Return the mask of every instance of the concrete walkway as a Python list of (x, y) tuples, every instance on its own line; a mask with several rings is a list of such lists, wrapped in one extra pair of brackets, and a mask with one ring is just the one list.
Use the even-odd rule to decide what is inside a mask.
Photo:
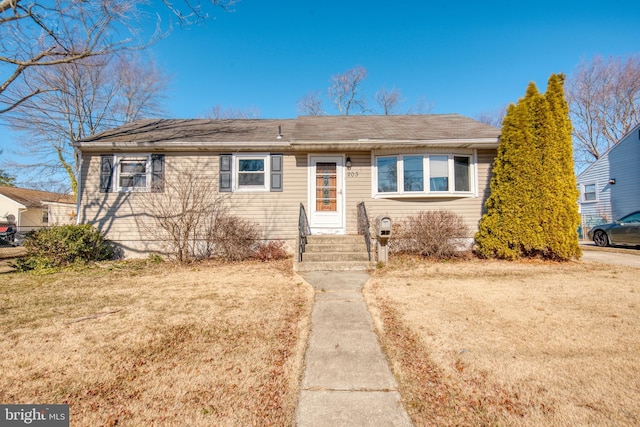
[(373, 324), (362, 294), (362, 289), (369, 277), (365, 272), (340, 272), (318, 271), (301, 274), (314, 288), (316, 293), (312, 316), (310, 340), (305, 359), (306, 364), (296, 416), (296, 426), (301, 427), (332, 426), (412, 426), (411, 422), (401, 403), (395, 379), (382, 352)]

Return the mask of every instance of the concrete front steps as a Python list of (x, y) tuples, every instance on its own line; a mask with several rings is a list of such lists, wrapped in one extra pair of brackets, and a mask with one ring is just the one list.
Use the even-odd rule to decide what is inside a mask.
[[(366, 245), (363, 236), (359, 235), (312, 235), (307, 237), (307, 242), (305, 250), (302, 257), (302, 262), (294, 262), (294, 270), (299, 272), (318, 271), (362, 271), (371, 269), (375, 267), (375, 262), (369, 261)], [(372, 253), (372, 260), (374, 256)]]

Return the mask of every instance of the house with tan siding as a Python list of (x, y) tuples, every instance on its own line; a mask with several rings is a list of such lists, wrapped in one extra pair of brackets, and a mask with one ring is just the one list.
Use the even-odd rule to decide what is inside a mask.
[(299, 227), (302, 206), (312, 235), (334, 234), (339, 235), (358, 234), (358, 206), (364, 206), (370, 221), (382, 214), (396, 220), (426, 210), (451, 210), (463, 216), (470, 230), (468, 240), (475, 234), (489, 189), (490, 171), (498, 145), (499, 129), (456, 114), (441, 115), (371, 116), (308, 116), (282, 120), (272, 119), (241, 120), (167, 119), (137, 121), (84, 140), (76, 144), (81, 160), (79, 187), (79, 222), (95, 224), (111, 240), (119, 244), (127, 256), (143, 256), (159, 246), (142, 224), (154, 213), (145, 211), (143, 200), (163, 191), (163, 185), (189, 171), (197, 171), (199, 179), (213, 182), (217, 193), (225, 198), (231, 212), (259, 225), (264, 240), (283, 240), (293, 253), (298, 245)]
[(11, 222), (17, 226), (18, 232), (24, 232), (54, 225), (74, 224), (76, 220), (76, 212), (77, 208), (75, 196), (44, 191), (4, 186), (0, 186), (0, 222), (7, 223)]

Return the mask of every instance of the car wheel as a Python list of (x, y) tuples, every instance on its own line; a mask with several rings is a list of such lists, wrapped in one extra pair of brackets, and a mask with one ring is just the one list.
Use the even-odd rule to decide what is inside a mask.
[(598, 230), (594, 235), (593, 241), (597, 246), (604, 247), (609, 245), (609, 240), (607, 234), (603, 231)]

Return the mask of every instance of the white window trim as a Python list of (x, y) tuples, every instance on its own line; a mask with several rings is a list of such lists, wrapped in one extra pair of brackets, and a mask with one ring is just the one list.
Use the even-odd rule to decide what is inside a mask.
[[(477, 153), (475, 149), (473, 153), (451, 152), (407, 152), (376, 154), (372, 152), (372, 198), (419, 198), (430, 197), (428, 198), (474, 197), (478, 197), (478, 180)], [(378, 175), (377, 158), (397, 157), (397, 192), (378, 192)], [(423, 191), (404, 191), (404, 157), (409, 157), (412, 156), (423, 156)], [(448, 156), (448, 191), (430, 191), (430, 180), (429, 156)], [(469, 158), (469, 191), (455, 191), (455, 180), (454, 157), (465, 157)]]
[[(597, 181), (591, 181), (581, 184), (580, 195), (581, 203), (586, 204), (597, 203), (599, 198), (598, 197), (598, 186)], [(591, 200), (586, 200), (585, 196), (586, 194), (585, 188), (589, 185), (594, 185), (595, 189), (594, 191), (595, 197), (595, 199)]]
[[(151, 154), (135, 153), (116, 154), (114, 157), (113, 183), (116, 192), (150, 192), (152, 175)], [(131, 159), (142, 159), (146, 157), (146, 166), (145, 170), (146, 178), (146, 183), (145, 187), (120, 187), (121, 161)]]
[[(270, 153), (237, 153), (232, 155), (233, 157), (232, 162), (233, 160), (232, 186), (233, 192), (270, 192), (270, 179), (271, 175), (270, 171), (271, 165)], [(239, 176), (240, 172), (239, 164), (240, 160), (246, 160), (249, 159), (259, 159), (264, 161), (264, 185), (244, 186), (239, 186)]]

